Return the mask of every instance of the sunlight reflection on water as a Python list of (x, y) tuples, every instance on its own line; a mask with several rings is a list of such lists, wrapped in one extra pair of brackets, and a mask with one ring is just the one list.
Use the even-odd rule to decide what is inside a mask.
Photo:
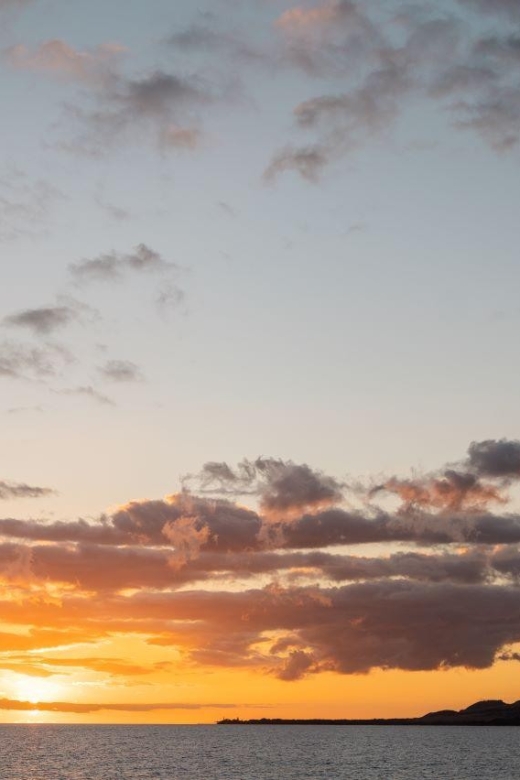
[(0, 726), (2, 753), (1, 780), (182, 780), (361, 780), (512, 780), (520, 777), (519, 729), (513, 728), (422, 727), (216, 726), (73, 726), (32, 724)]

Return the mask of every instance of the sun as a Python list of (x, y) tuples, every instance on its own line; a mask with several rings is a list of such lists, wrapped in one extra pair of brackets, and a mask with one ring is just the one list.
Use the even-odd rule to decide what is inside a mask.
[(13, 685), (18, 700), (29, 702), (36, 705), (40, 702), (53, 701), (58, 699), (63, 690), (63, 685), (52, 680), (20, 675)]

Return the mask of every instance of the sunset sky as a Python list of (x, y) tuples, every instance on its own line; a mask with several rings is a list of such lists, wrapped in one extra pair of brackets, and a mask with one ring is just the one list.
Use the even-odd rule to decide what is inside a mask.
[(0, 722), (213, 722), (222, 717), (337, 717), (410, 716), (487, 698), (520, 699), (520, 489), (519, 257), (520, 0), (311, 0), (296, 4), (287, 0), (0, 0), (0, 64), (2, 83), (0, 186), (0, 413), (3, 419), (0, 446)]

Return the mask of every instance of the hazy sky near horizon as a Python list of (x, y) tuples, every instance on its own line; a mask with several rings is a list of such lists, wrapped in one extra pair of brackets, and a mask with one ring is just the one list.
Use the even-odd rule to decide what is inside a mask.
[[(373, 563), (337, 576), (338, 563), (318, 555), (360, 555), (358, 544), (369, 544), (374, 562), (393, 555), (437, 555), (428, 586), (455, 587), (461, 609), (474, 598), (459, 588), (504, 588), (506, 624), (519, 566), (516, 516), (505, 515), (506, 493), (514, 510), (520, 435), (517, 335), (520, 322), (518, 242), (520, 107), (520, 6), (518, 0), (367, 1), (209, 0), (197, 4), (164, 0), (0, 0), (0, 66), (2, 77), (0, 188), (0, 412), (3, 424), (0, 478), (3, 577), (16, 589), (15, 599), (40, 599), (51, 612), (54, 599), (71, 598), (70, 615), (79, 614), (85, 594), (95, 593), (115, 610), (80, 618), (94, 626), (85, 641), (109, 642), (101, 623), (125, 618), (124, 598), (166, 600), (172, 571), (176, 588), (196, 587), (175, 605), (186, 620), (190, 610), (204, 618), (203, 587), (244, 595), (248, 576), (276, 612), (277, 586), (291, 599), (342, 609), (341, 581), (357, 582), (355, 622), (372, 597), (361, 588), (424, 581), (421, 558), (396, 559), (383, 570)], [(314, 628), (259, 624), (230, 651), (214, 633), (173, 632), (160, 608), (141, 653), (162, 683), (173, 674), (157, 647), (215, 641), (206, 656), (194, 654), (182, 669), (223, 667), (244, 676), (262, 666), (257, 642), (269, 642), (278, 685), (315, 685), (298, 678), (363, 673), (373, 668), (414, 669), (410, 647), (352, 665)], [(514, 659), (517, 626), (508, 625), (479, 656), (451, 646), (417, 662), (420, 673), (442, 666), (489, 669), (497, 652), (504, 681)], [(95, 677), (75, 680), (86, 689), (105, 672), (117, 674), (97, 648), (88, 668)], [(54, 631), (51, 647), (63, 644), (56, 615), (46, 623), (26, 621), (24, 631)], [(327, 512), (354, 512), (356, 532), (339, 531)], [(232, 625), (240, 608), (221, 593), (215, 601)], [(392, 530), (360, 532), (356, 523), (378, 523), (388, 511)], [(79, 520), (118, 532), (102, 539), (83, 533)], [(202, 557), (257, 552), (262, 562), (229, 561)], [(108, 584), (96, 581), (94, 568), (126, 572)], [(23, 695), (9, 680), (2, 689), (6, 701)], [(119, 659), (124, 641), (117, 633), (108, 652)], [(23, 673), (53, 676), (43, 661)], [(306, 528), (324, 513), (323, 534)], [(300, 555), (278, 567), (271, 555)], [(15, 649), (41, 651), (41, 639)], [(217, 542), (230, 521), (228, 547)], [(183, 486), (204, 498), (176, 495)], [(128, 574), (142, 565), (143, 583)], [(502, 533), (487, 533), (490, 516)], [(140, 532), (144, 550), (132, 549)], [(464, 573), (452, 574), (464, 556)], [(134, 625), (131, 641), (143, 641)]]

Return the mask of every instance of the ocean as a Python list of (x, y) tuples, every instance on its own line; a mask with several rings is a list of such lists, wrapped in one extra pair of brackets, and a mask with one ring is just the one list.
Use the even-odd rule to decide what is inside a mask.
[(4, 780), (364, 780), (517, 780), (520, 776), (520, 728), (505, 727), (241, 726), (76, 726), (32, 725), (0, 725), (0, 777)]

